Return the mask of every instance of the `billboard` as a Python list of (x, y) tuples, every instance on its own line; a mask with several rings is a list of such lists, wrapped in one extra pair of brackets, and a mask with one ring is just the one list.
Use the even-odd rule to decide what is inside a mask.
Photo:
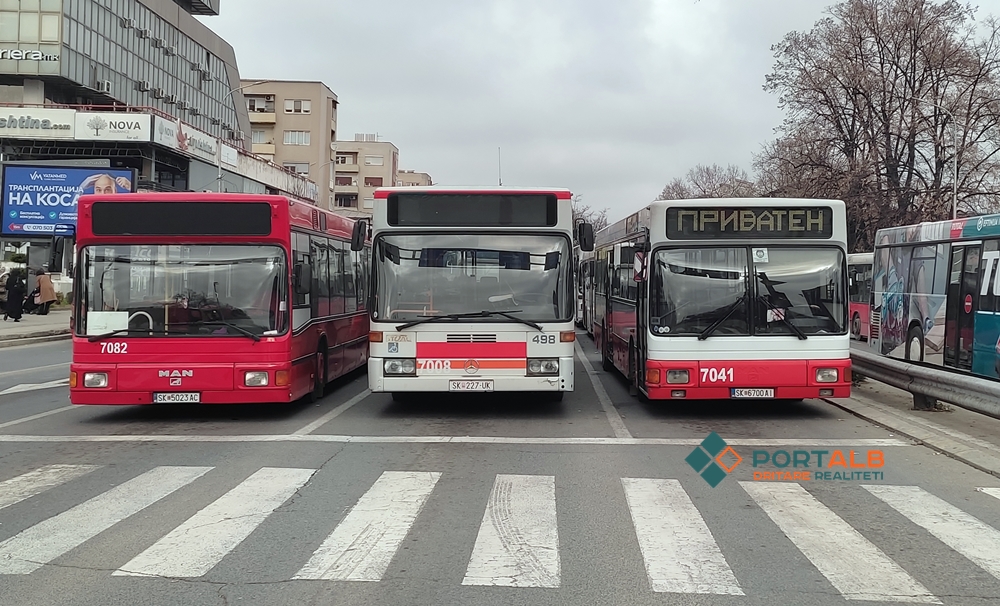
[(96, 167), (70, 167), (15, 165), (5, 165), (3, 169), (2, 235), (23, 236), (48, 236), (53, 234), (57, 225), (75, 225), (77, 221), (77, 203), (80, 195), (94, 193), (108, 194), (133, 192), (137, 175), (134, 169), (116, 169)]

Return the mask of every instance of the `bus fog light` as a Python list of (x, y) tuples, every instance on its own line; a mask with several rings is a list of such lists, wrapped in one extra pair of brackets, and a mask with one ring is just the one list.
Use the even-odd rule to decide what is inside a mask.
[(690, 375), (688, 370), (667, 370), (667, 384), (687, 384), (690, 380)]
[(826, 396), (833, 396), (834, 394), (834, 390), (832, 389), (820, 389), (819, 394), (821, 397)]
[(837, 382), (839, 377), (838, 369), (834, 368), (818, 368), (816, 371), (816, 381), (822, 383), (828, 383)]
[(672, 390), (671, 393), (671, 397), (674, 398), (685, 398), (686, 396), (686, 390)]
[(384, 375), (411, 375), (415, 374), (416, 368), (416, 364), (415, 359), (403, 359), (398, 358), (394, 359), (385, 359), (383, 363)]
[(267, 386), (269, 381), (268, 373), (265, 371), (247, 371), (244, 376), (244, 385), (250, 387), (258, 387)]
[(108, 377), (107, 373), (102, 373), (92, 372), (90, 373), (84, 373), (84, 386), (88, 388), (103, 388), (108, 386)]
[(557, 375), (559, 372), (559, 359), (527, 359), (527, 375)]

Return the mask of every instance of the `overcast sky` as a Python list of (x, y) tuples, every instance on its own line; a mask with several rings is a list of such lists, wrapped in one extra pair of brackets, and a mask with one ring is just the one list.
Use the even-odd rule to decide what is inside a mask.
[(608, 208), (612, 222), (652, 202), (666, 183), (697, 164), (738, 164), (750, 172), (752, 156), (781, 122), (776, 96), (761, 90), (774, 59), (769, 48), (791, 30), (809, 30), (832, 0), (294, 0), (278, 11), (273, 0), (223, 0), (220, 16), (202, 19), (234, 46), (243, 78), (321, 80), (339, 95), (338, 138), (352, 140), (355, 133), (376, 133), (400, 149), (400, 168), (429, 172), (436, 183), (447, 185), (494, 185), (498, 178), (497, 147), (502, 147), (502, 184), (568, 187), (594, 208)]

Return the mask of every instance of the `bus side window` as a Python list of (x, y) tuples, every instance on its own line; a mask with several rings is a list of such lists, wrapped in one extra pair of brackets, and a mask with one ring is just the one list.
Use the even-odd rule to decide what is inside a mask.
[(995, 253), (1000, 249), (1000, 240), (986, 240), (983, 244), (983, 253), (980, 264), (980, 296), (978, 310), (983, 311), (997, 311), (1000, 306), (1000, 297), (998, 297), (994, 287), (1000, 267), (1000, 261), (986, 258), (988, 253)]
[[(293, 270), (296, 265), (310, 263), (309, 254), (310, 247), (309, 236), (301, 233), (293, 233), (292, 243), (293, 249)], [(310, 300), (308, 294), (300, 294), (296, 289), (293, 281), (293, 306), (304, 306), (309, 305)]]

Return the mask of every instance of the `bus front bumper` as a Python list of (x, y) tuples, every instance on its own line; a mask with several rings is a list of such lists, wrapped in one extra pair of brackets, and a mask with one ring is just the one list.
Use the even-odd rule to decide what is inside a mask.
[(649, 398), (658, 400), (673, 399), (772, 399), (849, 398), (851, 391), (851, 362), (849, 358), (829, 360), (741, 360), (681, 361), (647, 360), (644, 381)]
[[(431, 374), (423, 374), (404, 376), (386, 376), (383, 369), (383, 358), (369, 358), (368, 363), (369, 388), (373, 392), (395, 392), (399, 393), (414, 392), (430, 392), (473, 393), (486, 391), (499, 392), (553, 392), (574, 390), (574, 365), (575, 361), (573, 357), (559, 357), (559, 374), (550, 376), (526, 376), (523, 370), (511, 374), (480, 370), (475, 373), (467, 373), (460, 369)], [(490, 388), (485, 388), (477, 382), (486, 382)], [(468, 391), (459, 388), (464, 386), (471, 387)]]

